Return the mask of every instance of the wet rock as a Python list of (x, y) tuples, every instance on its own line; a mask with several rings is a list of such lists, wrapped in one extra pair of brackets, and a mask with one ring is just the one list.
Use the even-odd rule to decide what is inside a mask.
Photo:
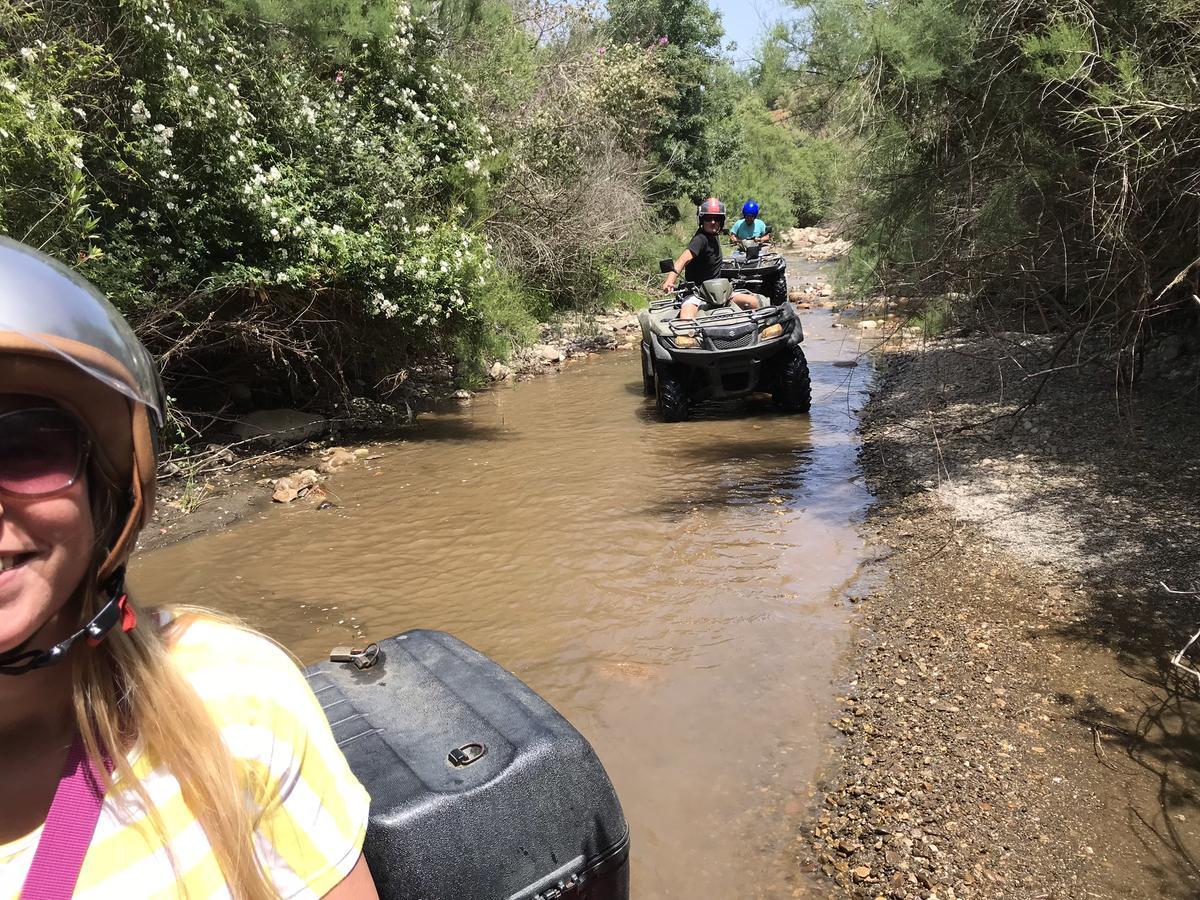
[(512, 377), (513, 373), (511, 368), (503, 363), (496, 361), (491, 366), (488, 373), (491, 380), (496, 381), (506, 380)]
[(553, 345), (545, 344), (538, 344), (533, 349), (534, 353), (543, 361), (547, 363), (558, 363), (563, 361), (567, 357), (562, 348)]
[(454, 399), (462, 401), (467, 401), (471, 400), (473, 395), (469, 390), (464, 389), (460, 389), (455, 391), (452, 395)]
[(314, 469), (304, 469), (275, 480), (272, 498), (275, 502), (288, 503), (304, 496), (321, 481), (319, 474)]
[(336, 447), (330, 449), (318, 467), (319, 473), (330, 474), (356, 462), (358, 458), (354, 452), (342, 447)]

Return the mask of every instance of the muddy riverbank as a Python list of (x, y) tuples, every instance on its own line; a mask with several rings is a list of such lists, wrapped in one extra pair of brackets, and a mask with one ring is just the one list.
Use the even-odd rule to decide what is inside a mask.
[(1200, 578), (1195, 555), (1200, 473), (1195, 454), (1197, 369), (1184, 360), (1129, 395), (1114, 392), (1113, 360), (1096, 347), (1069, 345), (1054, 359), (1059, 337), (972, 332), (933, 342), (918, 352), (891, 355), (864, 417), (862, 461), (877, 499), (868, 527), (887, 559), (879, 584), (860, 599), (857, 643), (834, 727), (843, 734), (841, 763), (828, 772), (818, 821), (806, 830), (810, 863), (848, 894), (861, 897), (1134, 898), (1196, 896), (1200, 783), (1197, 684), (1167, 662), (1200, 623), (1196, 597), (1164, 590), (1194, 588)]

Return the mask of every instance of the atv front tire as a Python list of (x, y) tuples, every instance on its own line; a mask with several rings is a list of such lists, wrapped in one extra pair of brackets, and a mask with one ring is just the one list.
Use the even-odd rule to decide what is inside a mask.
[(656, 392), (655, 378), (650, 347), (644, 340), (640, 347), (642, 368), (643, 386), (645, 396), (654, 396)]
[(797, 346), (787, 352), (778, 374), (778, 380), (771, 396), (777, 408), (786, 413), (807, 413), (811, 406), (811, 380), (806, 358), (801, 347)]
[(678, 374), (668, 366), (657, 366), (655, 376), (656, 395), (658, 411), (665, 422), (678, 422), (686, 420), (689, 415), (689, 399), (685, 384)]
[(786, 275), (780, 274), (775, 280), (769, 293), (772, 305), (776, 306), (780, 306), (787, 302), (788, 298), (788, 289)]

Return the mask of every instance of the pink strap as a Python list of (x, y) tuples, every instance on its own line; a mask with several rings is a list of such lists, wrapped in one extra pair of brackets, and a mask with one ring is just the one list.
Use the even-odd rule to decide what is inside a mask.
[[(45, 822), (42, 834), (19, 900), (65, 900), (73, 894), (87, 850), (94, 834), (104, 799), (104, 782), (87, 756), (82, 740), (78, 733), (70, 748), (62, 775)], [(112, 763), (106, 759), (106, 765), (111, 773)]]

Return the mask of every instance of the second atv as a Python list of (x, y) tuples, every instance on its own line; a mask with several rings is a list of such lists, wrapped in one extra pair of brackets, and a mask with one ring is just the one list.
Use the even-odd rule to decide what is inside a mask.
[[(638, 315), (642, 333), (641, 352), (643, 383), (646, 394), (655, 396), (659, 413), (666, 422), (687, 420), (693, 405), (704, 400), (742, 397), (757, 392), (769, 392), (781, 412), (806, 413), (811, 407), (811, 384), (807, 362), (801, 346), (804, 332), (797, 312), (787, 300), (777, 306), (764, 303), (758, 310), (743, 310), (729, 302), (734, 290), (730, 279), (712, 279), (700, 285), (683, 284), (672, 296), (654, 302)], [(703, 301), (696, 319), (683, 320), (678, 317), (684, 299), (693, 294)], [(673, 260), (662, 260), (660, 271), (672, 272)]]
[(786, 260), (784, 256), (753, 240), (738, 241), (738, 247), (722, 264), (720, 276), (731, 280), (736, 288), (748, 290), (768, 297), (772, 305), (780, 306), (788, 301), (788, 289), (786, 277)]

